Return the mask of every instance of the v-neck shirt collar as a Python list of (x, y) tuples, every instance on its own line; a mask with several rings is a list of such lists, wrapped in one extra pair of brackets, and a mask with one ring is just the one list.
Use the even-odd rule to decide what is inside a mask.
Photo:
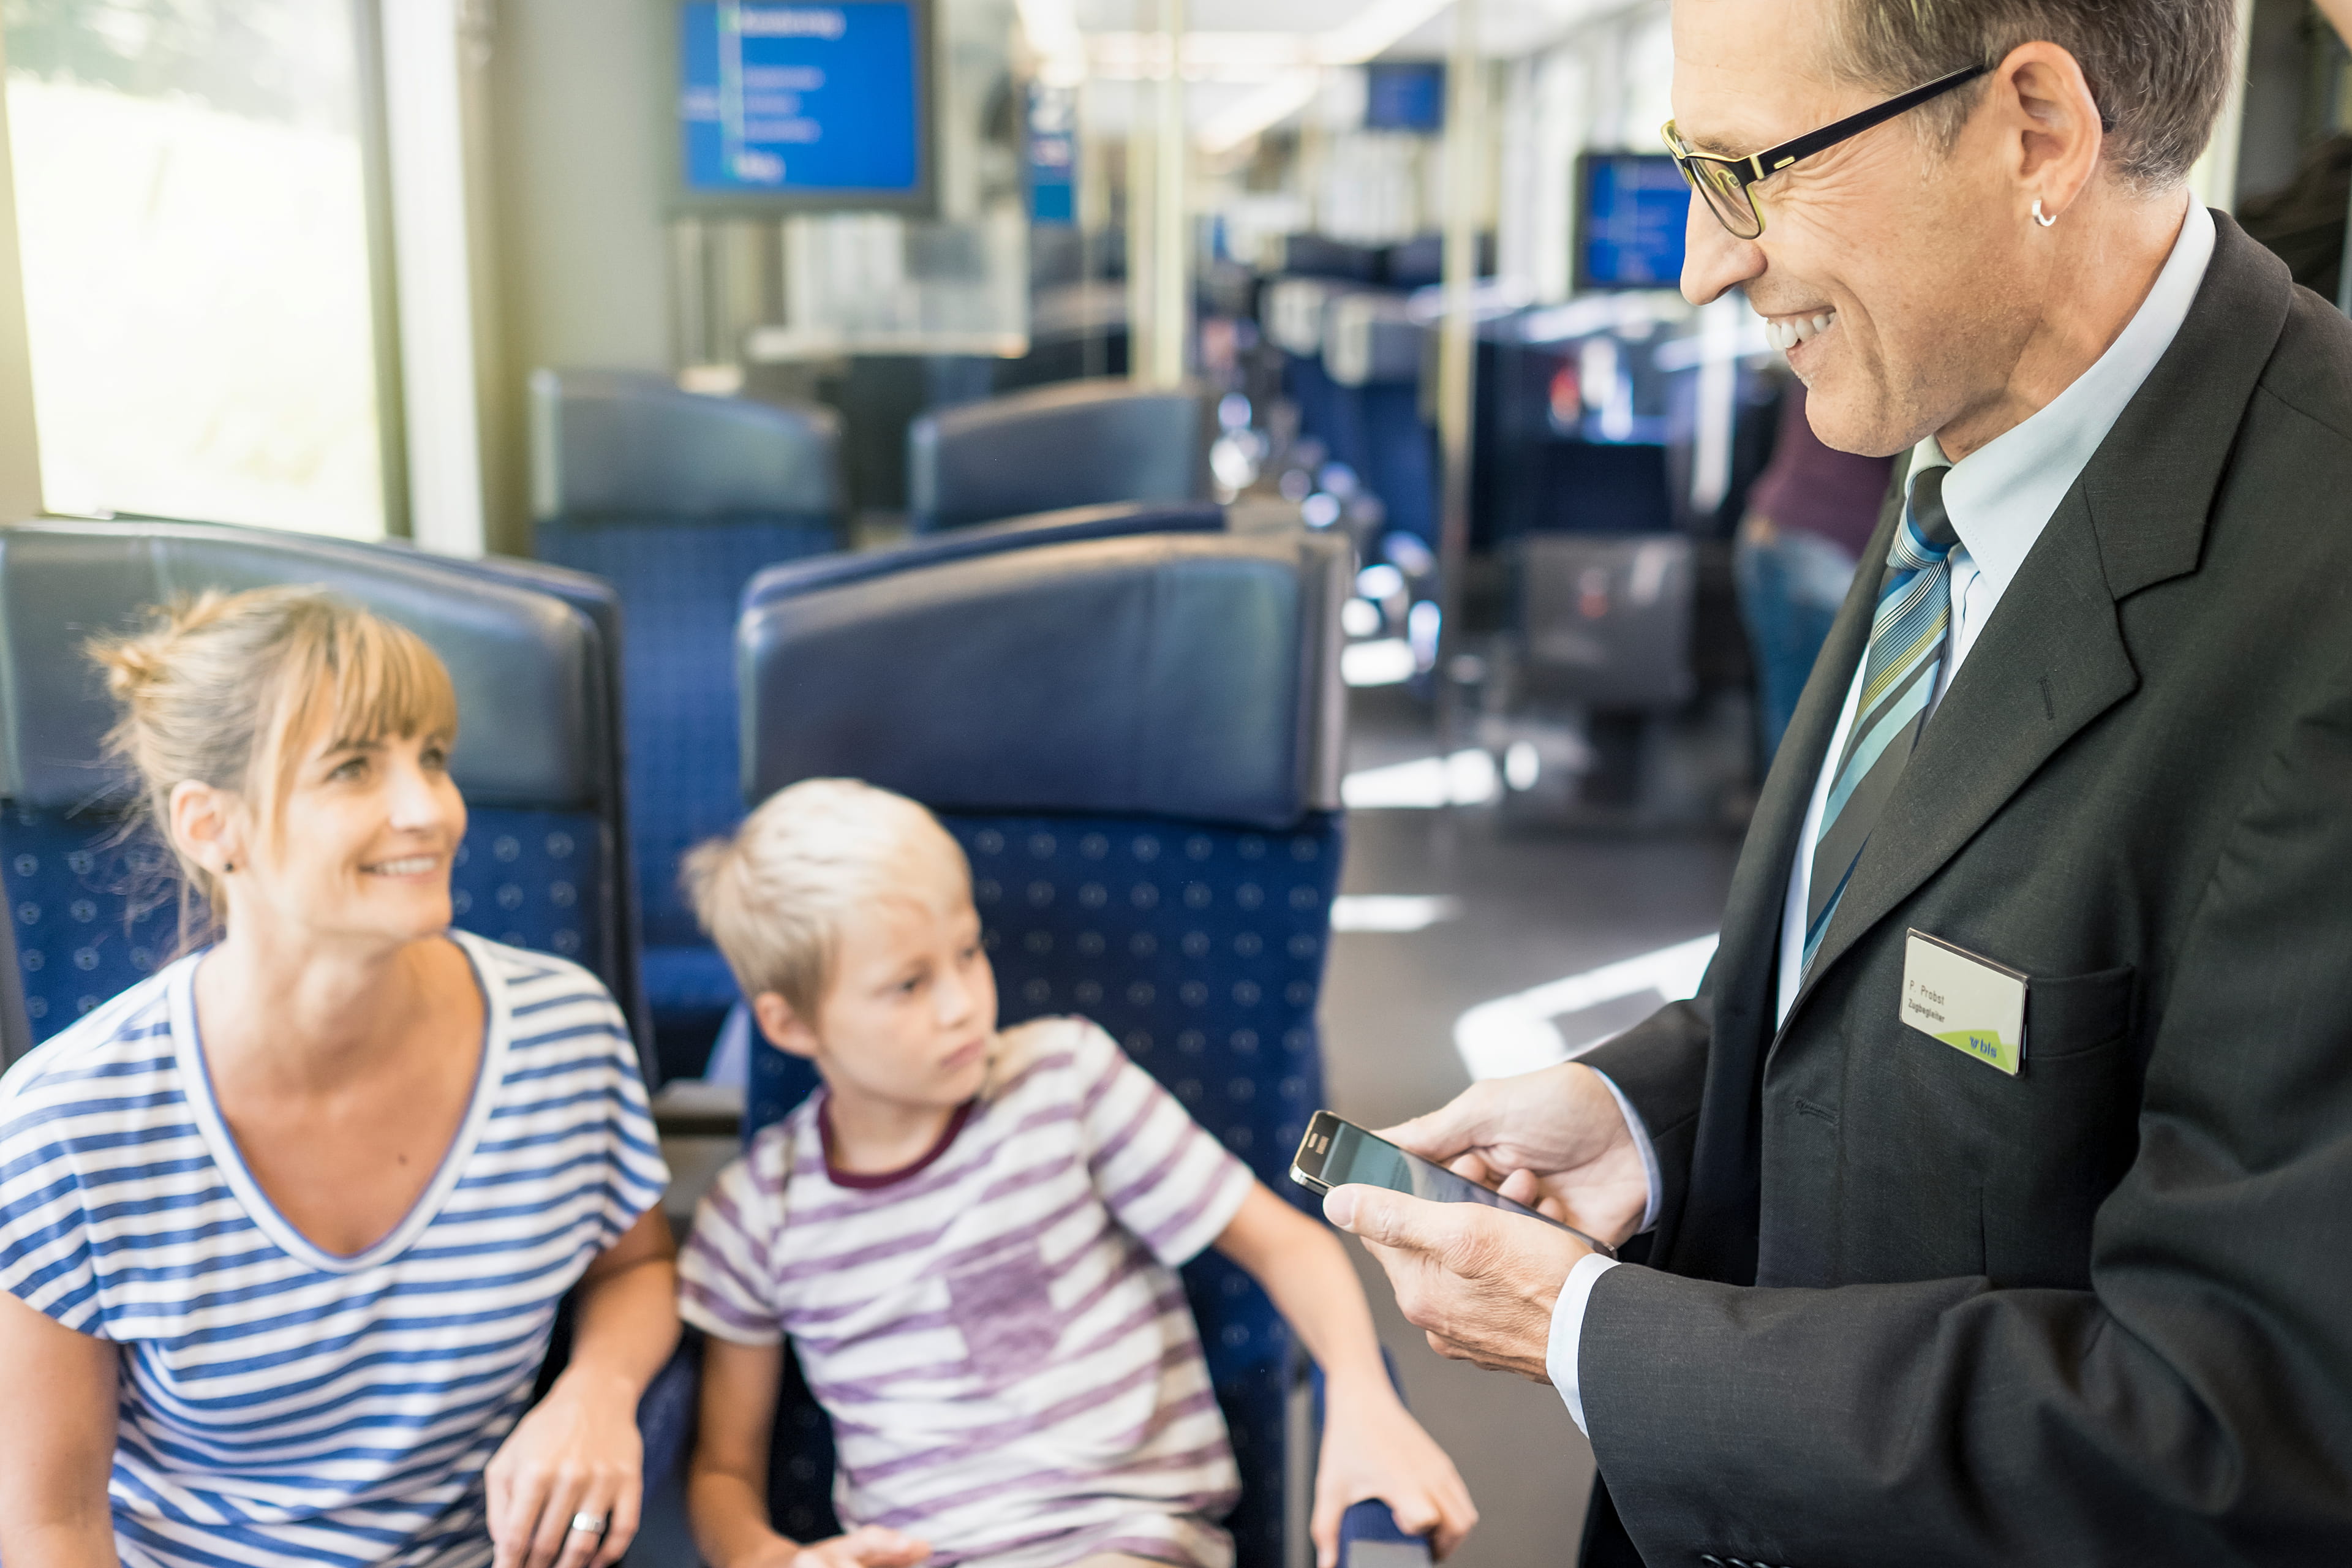
[(200, 1036), (194, 998), (194, 978), (205, 953), (194, 954), (178, 965), (169, 986), (169, 1011), (175, 1058), (184, 1096), (207, 1150), (233, 1194), (258, 1229), (290, 1258), (310, 1268), (334, 1274), (359, 1274), (397, 1259), (429, 1227), (457, 1184), (492, 1113), (504, 1074), (510, 1016), (504, 983), (478, 937), (453, 929), (446, 934), (463, 951), (484, 1003), (484, 1030), (474, 1087), (464, 1116), (434, 1175), (400, 1221), (383, 1237), (355, 1254), (334, 1254), (310, 1241), (283, 1215), (253, 1175), (218, 1105)]

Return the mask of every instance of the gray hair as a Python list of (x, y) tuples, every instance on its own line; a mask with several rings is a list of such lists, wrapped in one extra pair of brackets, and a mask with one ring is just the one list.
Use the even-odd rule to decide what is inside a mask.
[[(2234, 0), (1837, 0), (1832, 9), (1832, 56), (1839, 74), (1892, 94), (1973, 64), (1994, 66), (2025, 42), (2051, 42), (2073, 54), (2107, 124), (2107, 162), (2124, 183), (2150, 193), (2177, 185), (2204, 150), (2235, 69), (2237, 15)], [(1948, 152), (1986, 88), (1980, 79), (1916, 110), (1923, 130), (1940, 151)]]

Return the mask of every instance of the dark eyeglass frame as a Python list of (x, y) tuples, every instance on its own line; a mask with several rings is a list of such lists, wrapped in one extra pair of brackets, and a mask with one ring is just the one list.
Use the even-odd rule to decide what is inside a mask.
[(1873, 107), (1745, 158), (1728, 159), (1696, 153), (1682, 141), (1671, 119), (1662, 128), (1662, 135), (1682, 174), (1729, 233), (1744, 241), (1760, 237), (1765, 225), (1749, 187), (1798, 162), (1816, 154), (1988, 73), (1993, 68), (1978, 64), (1926, 83)]

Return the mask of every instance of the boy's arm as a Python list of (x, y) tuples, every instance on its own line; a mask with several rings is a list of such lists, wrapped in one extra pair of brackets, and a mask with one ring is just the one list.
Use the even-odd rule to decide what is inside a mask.
[(1359, 1280), (1336, 1235), (1255, 1182), (1249, 1194), (1214, 1246), (1259, 1282), (1325, 1373), (1327, 1410), (1311, 1528), (1321, 1568), (1336, 1564), (1339, 1519), (1349, 1506), (1371, 1497), (1385, 1500), (1408, 1532), (1430, 1534), (1436, 1556), (1445, 1556), (1476, 1523), (1476, 1511), (1453, 1463), (1402, 1407), (1389, 1380), (1369, 1307)]
[(796, 1548), (771, 1527), (766, 1500), (770, 1447), (782, 1365), (782, 1345), (744, 1345), (712, 1337), (706, 1339), (701, 1373), (698, 1430), (688, 1472), (688, 1500), (690, 1529), (704, 1562), (715, 1568), (743, 1568), (759, 1562), (789, 1563)]
[(687, 1486), (689, 1525), (702, 1561), (715, 1568), (905, 1568), (920, 1563), (930, 1555), (929, 1544), (897, 1531), (869, 1528), (804, 1547), (772, 1529), (766, 1502), (770, 1444), (782, 1366), (782, 1345), (744, 1345), (708, 1336), (701, 1376), (699, 1426)]

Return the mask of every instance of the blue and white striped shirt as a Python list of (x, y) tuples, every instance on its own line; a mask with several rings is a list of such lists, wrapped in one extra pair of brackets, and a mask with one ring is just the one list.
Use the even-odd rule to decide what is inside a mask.
[(311, 1245), (279, 1215), (248, 1173), (212, 1099), (193, 1011), (194, 954), (114, 999), (24, 1059), (0, 1081), (0, 1286), (66, 1327), (121, 1346), (121, 1400), (110, 1498), (125, 1568), (261, 1568), (320, 1563), (457, 1568), (489, 1561), (481, 1472), (529, 1398), (560, 1297), (658, 1197), (667, 1181), (634, 1051), (621, 1015), (600, 983), (572, 963), (452, 931), (469, 956), (486, 1000), (486, 1040), (474, 1100), (435, 1178), (404, 1220), (363, 1253), (336, 1257)]

